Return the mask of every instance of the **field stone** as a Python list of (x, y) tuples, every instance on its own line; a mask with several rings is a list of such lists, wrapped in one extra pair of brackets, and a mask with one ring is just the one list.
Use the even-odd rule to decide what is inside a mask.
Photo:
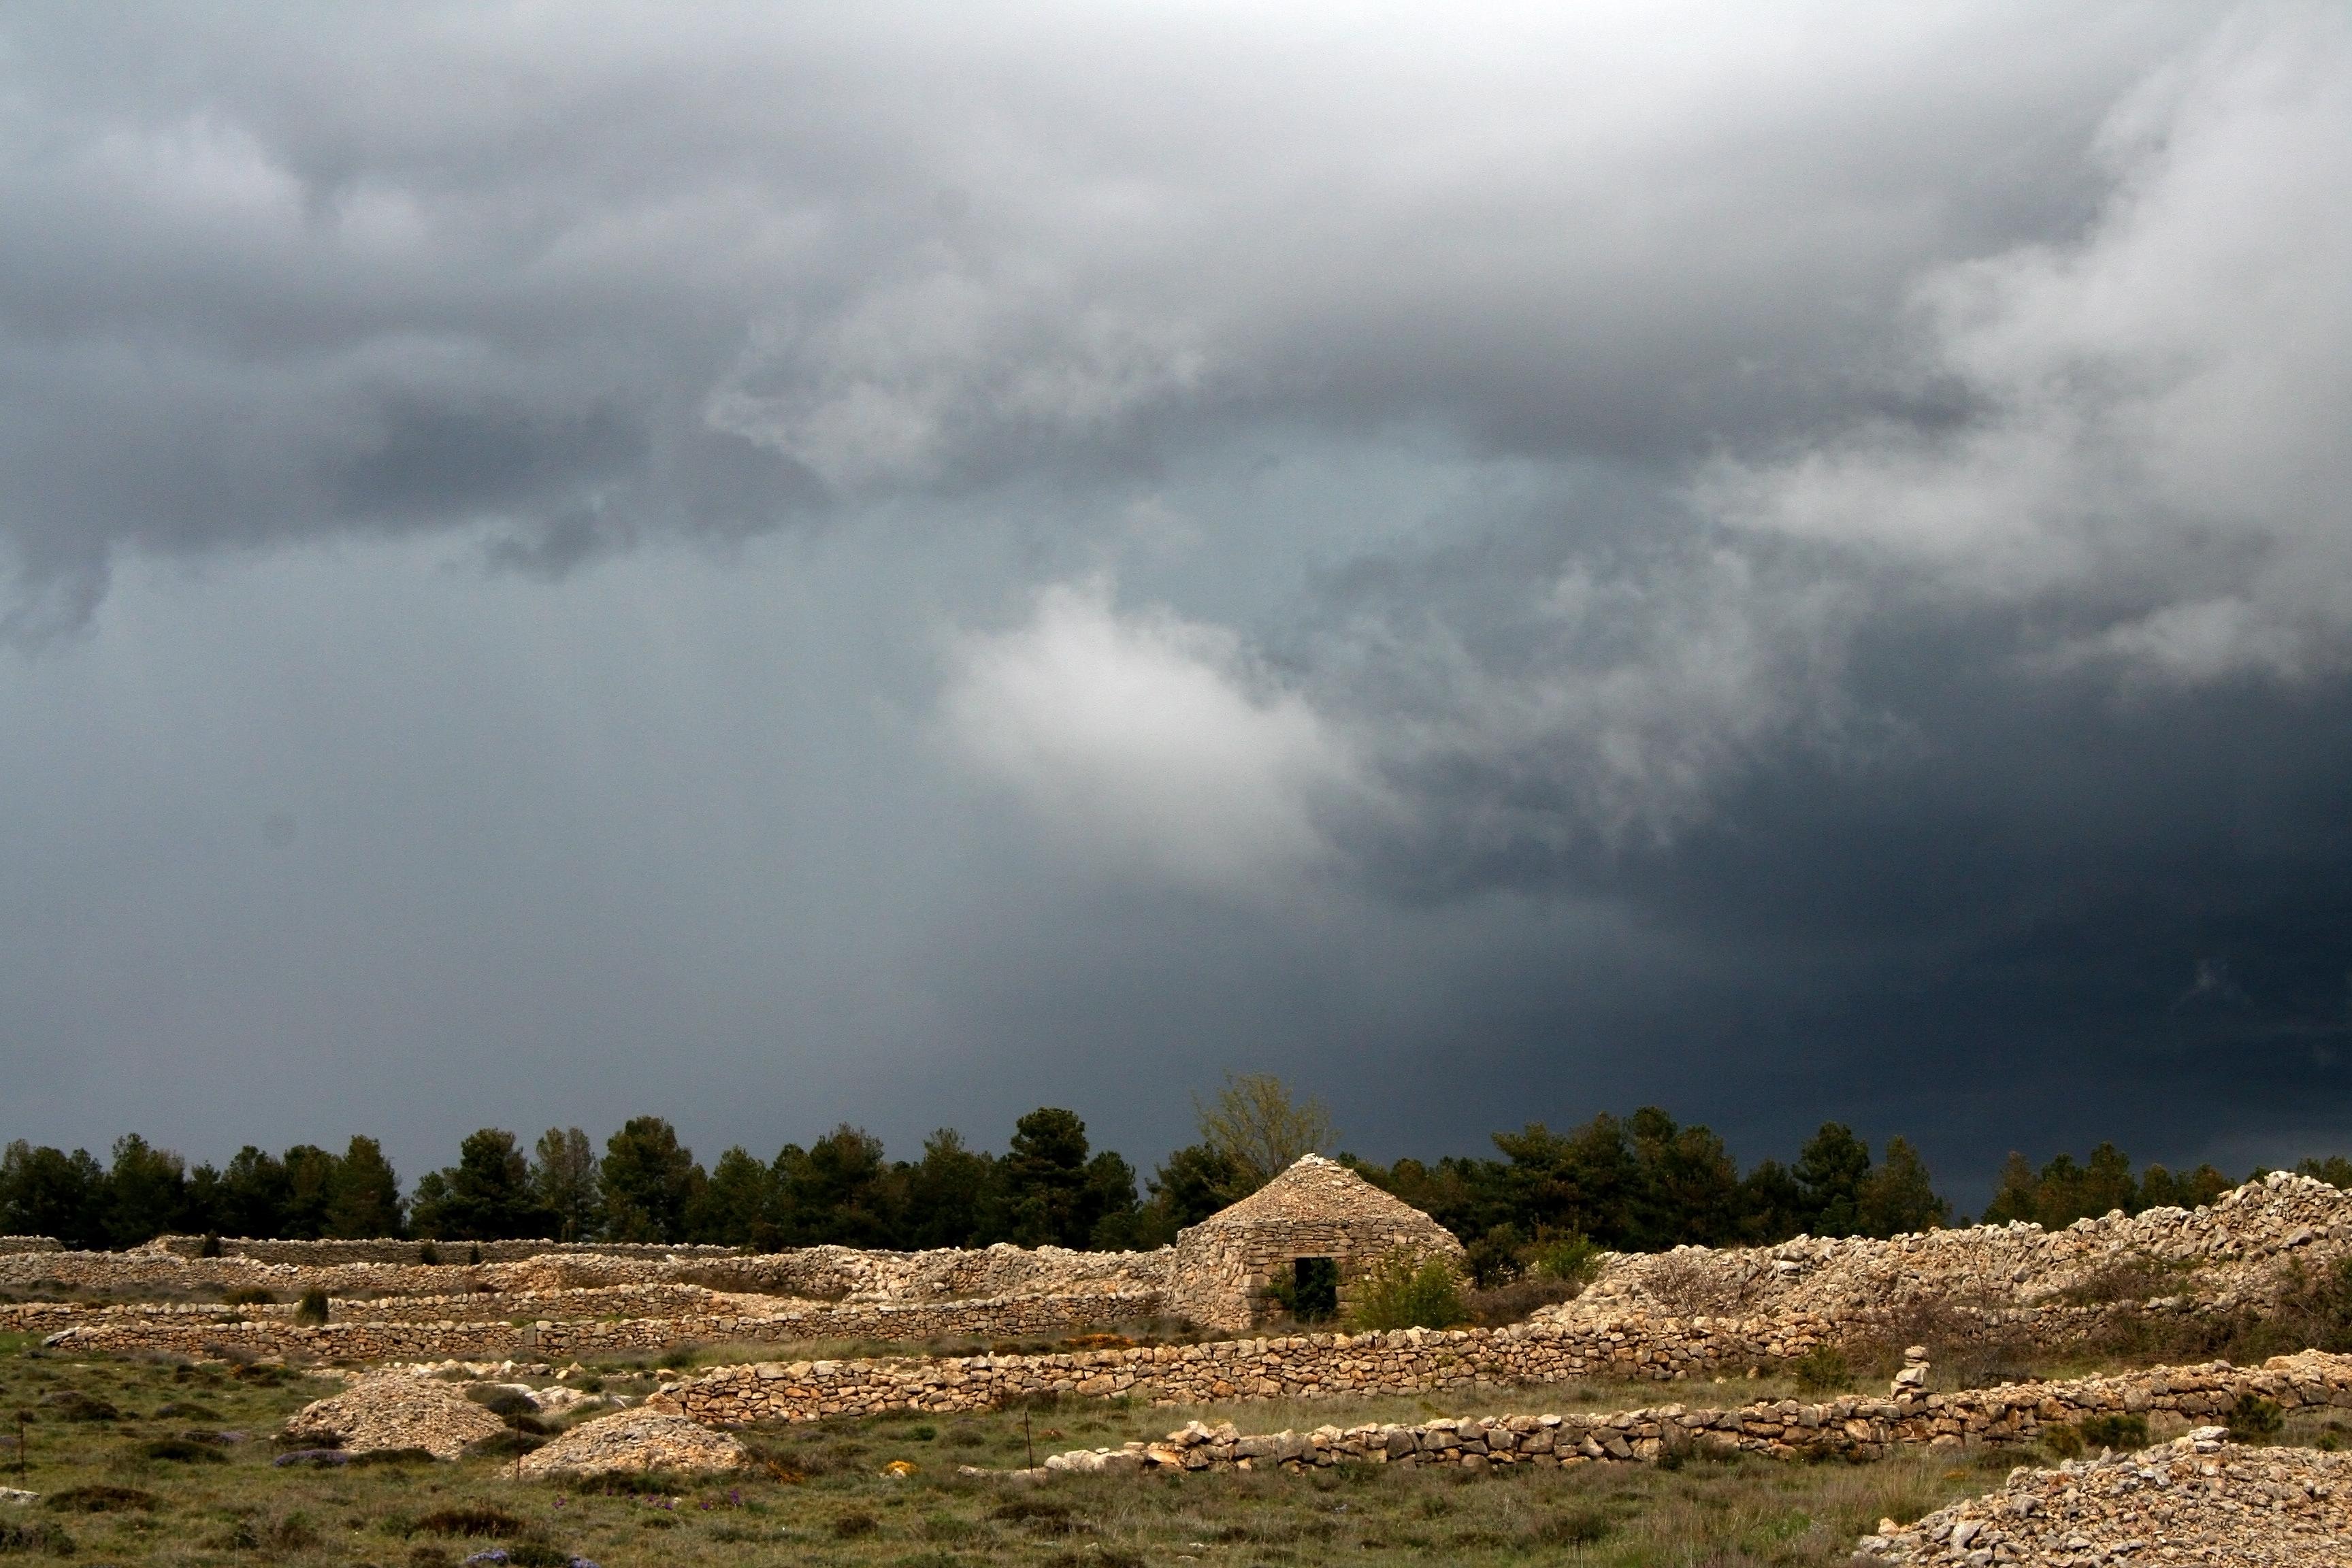
[(336, 1439), (346, 1452), (359, 1453), (407, 1448), (426, 1450), (438, 1459), (457, 1459), (469, 1445), (505, 1431), (504, 1422), (447, 1384), (404, 1376), (373, 1378), (352, 1385), (343, 1394), (312, 1403), (288, 1419), (288, 1435), (328, 1447)]
[(640, 1408), (589, 1420), (520, 1459), (520, 1469), (526, 1475), (583, 1474), (658, 1471), (724, 1471), (746, 1467), (750, 1454), (737, 1439), (681, 1416)]

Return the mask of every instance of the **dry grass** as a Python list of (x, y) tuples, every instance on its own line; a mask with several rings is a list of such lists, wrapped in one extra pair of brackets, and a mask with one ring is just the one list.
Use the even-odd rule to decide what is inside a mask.
[[(1146, 1408), (1093, 1400), (970, 1415), (903, 1414), (747, 1432), (762, 1468), (734, 1480), (612, 1482), (586, 1493), (515, 1479), (510, 1464), (493, 1458), (320, 1469), (273, 1468), (275, 1431), (293, 1408), (340, 1387), (273, 1370), (131, 1360), (68, 1362), (18, 1343), (0, 1352), (0, 1413), (32, 1410), (27, 1476), (0, 1475), (66, 1503), (0, 1514), (35, 1558), (70, 1539), (79, 1561), (223, 1568), (267, 1562), (301, 1568), (449, 1568), (494, 1545), (518, 1568), (584, 1557), (605, 1567), (830, 1563), (845, 1568), (1286, 1568), (1291, 1564), (1687, 1564), (1727, 1568), (1839, 1564), (1882, 1515), (1903, 1520), (1997, 1485), (2010, 1466), (2033, 1458), (2010, 1449), (1856, 1466), (1691, 1458), (1676, 1469), (1631, 1466), (1470, 1474), (1353, 1465), (1316, 1471), (1124, 1479), (1063, 1477), (1037, 1487), (957, 1476), (959, 1464), (1006, 1468), (1054, 1451), (1159, 1436), (1187, 1419), (1234, 1420), (1247, 1430), (1661, 1403), (1732, 1404), (1793, 1392), (1783, 1379), (1470, 1389), (1433, 1395)], [(2337, 1441), (2321, 1416), (2296, 1415), (2284, 1441)], [(147, 1457), (172, 1441), (221, 1455), (205, 1462)], [(68, 1418), (98, 1403), (116, 1409), (113, 1421)], [(880, 1473), (896, 1458), (917, 1467), (905, 1480)], [(642, 1390), (651, 1373), (612, 1380)]]

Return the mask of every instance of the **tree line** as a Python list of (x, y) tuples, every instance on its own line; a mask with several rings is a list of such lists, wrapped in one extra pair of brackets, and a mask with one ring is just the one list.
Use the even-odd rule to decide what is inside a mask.
[[(110, 1161), (15, 1141), (0, 1155), (0, 1233), (52, 1235), (75, 1248), (134, 1247), (167, 1232), (291, 1239), (398, 1237), (463, 1241), (520, 1237), (716, 1244), (761, 1251), (827, 1243), (899, 1249), (1012, 1243), (1099, 1249), (1149, 1248), (1255, 1191), (1304, 1152), (1337, 1145), (1328, 1111), (1265, 1074), (1232, 1078), (1198, 1110), (1199, 1141), (1170, 1153), (1146, 1180), (1118, 1152), (1092, 1148), (1083, 1121), (1069, 1110), (1045, 1106), (1018, 1119), (1002, 1154), (973, 1147), (953, 1128), (933, 1132), (916, 1159), (890, 1160), (879, 1138), (845, 1123), (804, 1146), (788, 1143), (770, 1159), (730, 1146), (706, 1169), (662, 1117), (634, 1117), (598, 1146), (582, 1128), (551, 1128), (528, 1145), (509, 1131), (485, 1127), (463, 1139), (456, 1163), (425, 1173), (407, 1194), (375, 1139), (354, 1136), (341, 1153), (302, 1143), (276, 1155), (248, 1145), (223, 1166), (194, 1165), (134, 1134), (116, 1141)], [(1559, 1249), (1661, 1250), (1679, 1244), (1763, 1246), (1800, 1234), (1886, 1236), (1954, 1222), (1916, 1147), (1894, 1136), (1876, 1153), (1845, 1124), (1826, 1123), (1785, 1163), (1769, 1158), (1743, 1172), (1716, 1132), (1646, 1108), (1555, 1132), (1542, 1122), (1492, 1135), (1496, 1153), (1377, 1163), (1341, 1153), (1342, 1162), (1461, 1237), (1478, 1283), (1514, 1277)], [(2063, 1153), (2038, 1168), (2012, 1153), (1983, 1220), (2032, 1219), (2052, 1228), (2110, 1210), (2203, 1203), (2234, 1184), (2209, 1164), (2178, 1175), (2154, 1164), (2139, 1172), (2110, 1143), (2080, 1163)], [(2352, 1163), (2339, 1157), (2300, 1168), (2352, 1187)]]

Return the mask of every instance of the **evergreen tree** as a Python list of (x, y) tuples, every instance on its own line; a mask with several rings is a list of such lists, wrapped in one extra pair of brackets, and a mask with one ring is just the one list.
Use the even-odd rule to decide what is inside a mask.
[(997, 1181), (996, 1163), (989, 1154), (970, 1150), (955, 1129), (942, 1127), (925, 1142), (923, 1158), (905, 1169), (902, 1243), (911, 1248), (975, 1246), (984, 1233)]
[(643, 1116), (631, 1119), (609, 1139), (600, 1170), (600, 1187), (606, 1210), (608, 1232), (615, 1240), (676, 1242), (685, 1239), (687, 1214), (707, 1179), (666, 1118)]
[(290, 1185), (283, 1161), (249, 1143), (234, 1155), (214, 1183), (210, 1208), (204, 1223), (221, 1236), (264, 1239), (278, 1237)]
[(76, 1250), (106, 1247), (108, 1196), (106, 1172), (87, 1150), (78, 1149), (69, 1155), (47, 1145), (36, 1149), (24, 1140), (16, 1140), (0, 1155), (0, 1233), (52, 1237)]
[(1176, 1230), (1199, 1223), (1246, 1195), (1243, 1170), (1229, 1155), (1213, 1144), (1202, 1142), (1179, 1149), (1169, 1154), (1149, 1184), (1153, 1225), (1162, 1239), (1172, 1241)]
[(1738, 1200), (1740, 1240), (1747, 1246), (1772, 1245), (1793, 1237), (1805, 1230), (1804, 1193), (1792, 1173), (1777, 1161), (1768, 1159), (1759, 1163), (1741, 1182)]
[(1085, 1168), (1080, 1213), (1073, 1218), (1073, 1232), (1083, 1237), (1076, 1245), (1099, 1250), (1127, 1250), (1138, 1247), (1144, 1237), (1134, 1169), (1122, 1155), (1108, 1150), (1093, 1154)]
[(566, 1129), (550, 1128), (538, 1139), (531, 1171), (532, 1190), (541, 1206), (553, 1217), (556, 1239), (567, 1242), (588, 1241), (602, 1234), (604, 1219), (599, 1162), (587, 1133), (578, 1127)]
[(1950, 1218), (1949, 1205), (1934, 1192), (1930, 1173), (1915, 1147), (1899, 1135), (1888, 1140), (1883, 1163), (1864, 1180), (1858, 1205), (1858, 1227), (1861, 1234), (1882, 1238), (1943, 1226)]
[(2039, 1181), (2032, 1167), (2021, 1153), (2012, 1150), (2007, 1156), (1998, 1179), (1994, 1196), (1979, 1220), (1983, 1225), (2003, 1225), (2020, 1221), (2037, 1221)]
[(1641, 1245), (1657, 1249), (1682, 1244), (1717, 1246), (1732, 1241), (1738, 1234), (1738, 1171), (1721, 1139), (1704, 1125), (1682, 1129), (1658, 1107), (1638, 1110), (1629, 1125), (1640, 1170), (1640, 1218), (1636, 1228)]
[(748, 1247), (763, 1252), (775, 1251), (781, 1244), (782, 1231), (777, 1220), (778, 1196), (772, 1167), (737, 1144), (727, 1149), (714, 1164), (707, 1183), (690, 1206), (688, 1228), (691, 1238), (698, 1242)]
[(135, 1132), (116, 1140), (107, 1180), (108, 1198), (106, 1228), (109, 1244), (117, 1249), (138, 1247), (184, 1224), (187, 1217), (187, 1183), (184, 1163), (177, 1153), (152, 1146)]
[(773, 1166), (783, 1209), (784, 1229), (794, 1245), (889, 1246), (896, 1237), (897, 1196), (881, 1141), (864, 1130), (844, 1122), (803, 1151), (793, 1144), (781, 1151)]
[(458, 1164), (428, 1173), (419, 1182), (411, 1212), (413, 1229), (420, 1236), (441, 1240), (485, 1240), (532, 1237), (544, 1235), (552, 1217), (540, 1206), (530, 1186), (529, 1166), (511, 1131), (485, 1127), (462, 1141)]
[[(2324, 1159), (2307, 1158), (2300, 1162), (2295, 1168), (2298, 1173), (2343, 1189), (2352, 1189), (2352, 1161), (2341, 1155), (2332, 1155)], [(2163, 1167), (2152, 1164), (2143, 1179), (2143, 1195), (2155, 1176), (2163, 1173)], [(2177, 1196), (2168, 1195), (2160, 1201), (2187, 1207), (2195, 1205), (2180, 1204)], [(2151, 1207), (2157, 1200), (2149, 1199)]]
[(336, 1166), (330, 1191), (323, 1234), (337, 1239), (395, 1238), (404, 1233), (404, 1207), (398, 1177), (375, 1139), (355, 1134)]
[(1089, 1148), (1083, 1121), (1070, 1110), (1042, 1107), (1020, 1118), (1002, 1166), (1009, 1238), (1026, 1246), (1048, 1245), (1085, 1247), (1093, 1221), (1087, 1201)]
[(338, 1157), (315, 1145), (300, 1144), (289, 1149), (281, 1160), (287, 1179), (287, 1194), (277, 1235), (291, 1239), (315, 1239), (326, 1235), (340, 1164)]
[(1824, 1123), (1801, 1152), (1792, 1170), (1801, 1194), (1807, 1231), (1815, 1236), (1840, 1237), (1856, 1234), (1860, 1226), (1863, 1187), (1872, 1169), (1868, 1148), (1844, 1123)]
[[(2150, 1163), (2140, 1177), (2140, 1201), (2143, 1208), (2170, 1205), (2190, 1210), (2207, 1205), (2236, 1184), (2208, 1162), (2177, 1176), (2161, 1164)], [(2341, 1186), (2352, 1182), (2352, 1163), (2333, 1156), (2325, 1166), (2343, 1166), (2343, 1181), (2315, 1167), (2322, 1163), (2306, 1160), (2298, 1169)]]

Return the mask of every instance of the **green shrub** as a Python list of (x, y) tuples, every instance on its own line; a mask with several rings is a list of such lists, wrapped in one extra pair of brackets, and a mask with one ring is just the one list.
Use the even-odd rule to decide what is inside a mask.
[(43, 1500), (43, 1507), (53, 1511), (97, 1513), (125, 1511), (153, 1511), (159, 1505), (159, 1500), (152, 1494), (142, 1490), (109, 1485), (87, 1485), (63, 1489)]
[(204, 1464), (226, 1462), (226, 1456), (214, 1446), (181, 1438), (168, 1438), (148, 1442), (141, 1450), (147, 1458), (170, 1462)]
[(327, 1291), (323, 1288), (314, 1287), (303, 1292), (297, 1305), (294, 1316), (297, 1323), (315, 1325), (324, 1325), (329, 1320), (329, 1299)]
[(61, 1556), (72, 1554), (76, 1549), (73, 1537), (54, 1521), (46, 1520), (16, 1524), (0, 1524), (0, 1554), (27, 1553), (37, 1552)]
[(2074, 1426), (2054, 1423), (2042, 1428), (2040, 1439), (2041, 1447), (2053, 1458), (2061, 1459), (2079, 1458), (2084, 1450), (2084, 1439), (2079, 1430)]
[(2120, 1452), (2130, 1452), (2147, 1447), (2149, 1440), (2147, 1422), (2144, 1415), (2137, 1414), (2118, 1414), (2086, 1417), (2076, 1427), (2086, 1448), (2106, 1448)]
[(418, 1252), (418, 1261), (420, 1265), (430, 1266), (436, 1266), (442, 1261), (437, 1248), (432, 1241), (428, 1240), (420, 1245)]
[(1530, 1260), (1531, 1272), (1580, 1286), (1590, 1282), (1598, 1271), (1602, 1249), (1582, 1234), (1570, 1233), (1565, 1237), (1542, 1239), (1536, 1244)]
[(1439, 1257), (1418, 1261), (1411, 1252), (1401, 1247), (1374, 1265), (1360, 1281), (1352, 1324), (1359, 1330), (1391, 1330), (1412, 1327), (1446, 1328), (1465, 1321), (1468, 1316), (1454, 1271), (1446, 1260)]
[(1494, 1226), (1486, 1236), (1471, 1242), (1465, 1250), (1464, 1267), (1475, 1289), (1487, 1289), (1505, 1285), (1519, 1278), (1525, 1272), (1524, 1247), (1518, 1232), (1509, 1225)]
[(498, 1539), (510, 1538), (522, 1532), (523, 1521), (494, 1505), (469, 1504), (441, 1509), (422, 1516), (416, 1522), (415, 1529), (436, 1535)]
[(2254, 1443), (2274, 1436), (2283, 1427), (2283, 1415), (2280, 1406), (2274, 1402), (2249, 1392), (2241, 1394), (2226, 1418), (2226, 1426), (2231, 1438), (2241, 1443)]
[(1586, 1505), (1546, 1520), (1535, 1531), (1538, 1542), (1549, 1546), (1580, 1546), (1596, 1543), (1612, 1532), (1613, 1523), (1606, 1512), (1597, 1507)]
[(1801, 1390), (1811, 1393), (1841, 1391), (1850, 1386), (1853, 1377), (1851, 1366), (1842, 1352), (1829, 1345), (1816, 1345), (1791, 1363), (1791, 1375)]

